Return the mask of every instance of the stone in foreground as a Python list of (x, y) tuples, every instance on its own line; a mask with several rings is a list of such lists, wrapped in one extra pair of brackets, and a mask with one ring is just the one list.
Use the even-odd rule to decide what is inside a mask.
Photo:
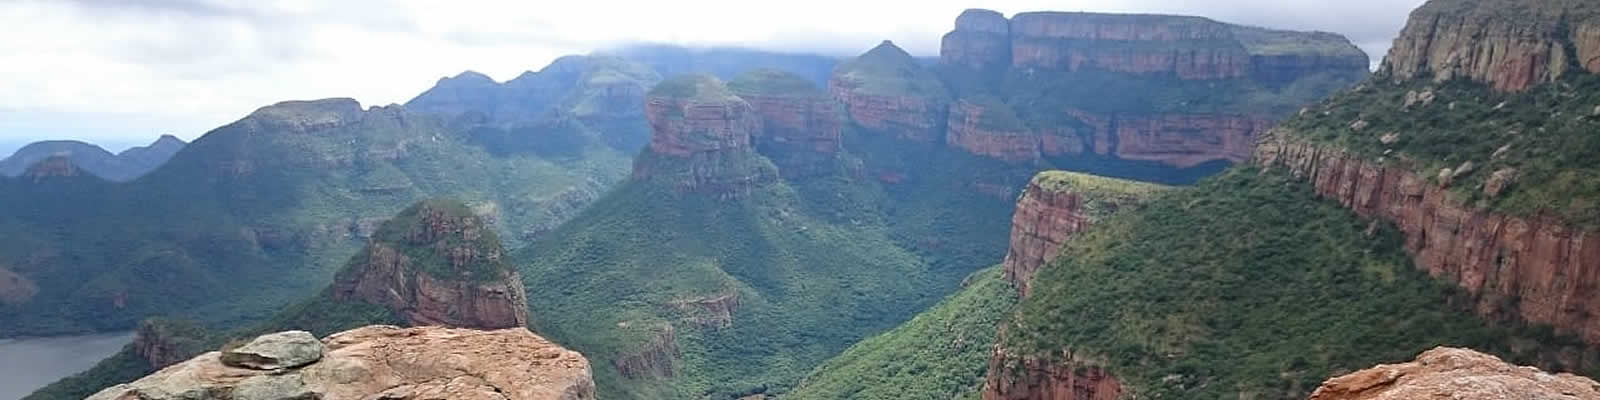
[(520, 328), (489, 331), (435, 327), (402, 328), (390, 326), (368, 326), (328, 336), (316, 345), (327, 349), (320, 359), (300, 367), (271, 371), (234, 367), (223, 361), (224, 353), (211, 352), (161, 370), (136, 381), (111, 387), (87, 398), (91, 400), (148, 400), (213, 399), (222, 400), (295, 399), (352, 400), (361, 399), (582, 400), (595, 399), (595, 388), (587, 358)]
[(323, 357), (325, 346), (310, 333), (303, 331), (287, 331), (263, 335), (240, 347), (222, 352), (220, 360), (223, 364), (232, 367), (271, 371), (300, 367), (317, 361)]
[(1311, 395), (1310, 400), (1388, 400), (1421, 399), (1484, 400), (1517, 399), (1600, 399), (1600, 384), (1591, 379), (1566, 373), (1550, 374), (1532, 367), (1520, 367), (1509, 364), (1496, 357), (1465, 349), (1440, 347), (1423, 353), (1414, 361), (1401, 364), (1383, 365), (1328, 380)]

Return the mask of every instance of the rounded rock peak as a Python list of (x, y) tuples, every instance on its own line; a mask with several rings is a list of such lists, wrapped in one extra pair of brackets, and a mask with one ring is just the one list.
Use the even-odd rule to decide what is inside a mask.
[(470, 70), (466, 70), (453, 77), (439, 78), (438, 85), (443, 85), (448, 84), (461, 86), (466, 85), (475, 86), (496, 85), (497, 83), (490, 77), (482, 73)]
[(712, 76), (704, 74), (685, 74), (672, 77), (662, 81), (649, 91), (648, 96), (656, 98), (667, 98), (689, 100), (701, 103), (727, 103), (744, 102), (736, 95), (720, 80)]
[(955, 24), (955, 30), (965, 32), (976, 32), (1009, 34), (1009, 20), (1002, 14), (996, 11), (985, 9), (973, 8), (963, 11), (957, 18)]
[(273, 120), (321, 119), (327, 118), (346, 119), (361, 114), (363, 110), (359, 102), (351, 98), (327, 98), (329, 99), (285, 101), (261, 108), (252, 113), (249, 118), (261, 118)]

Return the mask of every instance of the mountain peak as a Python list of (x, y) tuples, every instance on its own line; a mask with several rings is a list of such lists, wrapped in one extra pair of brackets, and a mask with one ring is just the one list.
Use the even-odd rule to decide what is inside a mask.
[(445, 77), (441, 78), (437, 81), (436, 86), (467, 87), (473, 87), (494, 86), (499, 84), (491, 78), (484, 74), (470, 70), (466, 70), (453, 77)]
[(326, 99), (303, 101), (285, 101), (261, 108), (247, 116), (245, 120), (259, 122), (282, 130), (303, 132), (309, 130), (339, 125), (357, 120), (363, 113), (360, 103), (350, 98), (330, 98)]

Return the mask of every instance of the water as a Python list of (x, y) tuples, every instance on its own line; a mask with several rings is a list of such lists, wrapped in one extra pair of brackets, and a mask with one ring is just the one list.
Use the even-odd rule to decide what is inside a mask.
[(21, 339), (0, 339), (0, 400), (17, 400), (37, 389), (64, 377), (86, 370), (101, 360), (117, 352), (134, 338), (132, 332), (120, 333)]

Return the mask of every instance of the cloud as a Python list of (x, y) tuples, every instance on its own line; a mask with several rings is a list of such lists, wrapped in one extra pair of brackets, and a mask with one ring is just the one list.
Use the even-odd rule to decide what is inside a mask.
[[(730, 0), (689, 0), (654, 2), (595, 0), (573, 2), (473, 0), (275, 0), (16, 0), (0, 2), (0, 25), (8, 29), (0, 45), (0, 107), (9, 121), (0, 121), (0, 142), (49, 138), (116, 139), (173, 133), (188, 139), (280, 100), (351, 96), (367, 104), (401, 103), (427, 88), (438, 78), (472, 68), (502, 80), (542, 67), (556, 57), (640, 41), (695, 45), (730, 45), (850, 56), (889, 38), (917, 55), (936, 56), (939, 39), (971, 0), (754, 2)], [(1228, 22), (1289, 29), (1330, 31), (1345, 34), (1378, 60), (1418, 0), (1220, 0), (1201, 2), (1180, 0), (993, 0), (981, 3), (1007, 14), (1036, 10), (1135, 12), (1201, 15)]]

